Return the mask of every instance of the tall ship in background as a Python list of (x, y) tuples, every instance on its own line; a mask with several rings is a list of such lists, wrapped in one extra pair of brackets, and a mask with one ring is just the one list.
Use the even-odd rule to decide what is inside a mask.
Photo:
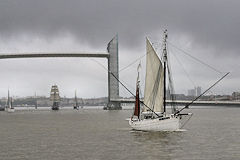
[(60, 99), (59, 92), (57, 85), (53, 85), (51, 89), (50, 96), (50, 100), (53, 101), (52, 110), (59, 110)]
[(5, 111), (10, 112), (14, 112), (15, 110), (13, 106), (12, 99), (12, 97), (10, 97), (10, 93), (8, 89), (8, 96), (6, 104)]

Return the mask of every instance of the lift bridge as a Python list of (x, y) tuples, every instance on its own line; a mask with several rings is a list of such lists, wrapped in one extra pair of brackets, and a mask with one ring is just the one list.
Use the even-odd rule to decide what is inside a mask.
[(108, 43), (107, 48), (107, 52), (87, 53), (20, 53), (16, 54), (14, 53), (2, 54), (0, 55), (0, 59), (27, 58), (39, 58), (60, 57), (79, 57), (100, 58), (106, 58), (108, 61), (108, 100), (107, 109), (121, 109), (121, 106), (119, 101), (111, 101), (111, 99), (115, 99), (115, 100), (119, 98), (119, 82), (116, 80), (119, 79), (119, 71), (118, 50), (118, 37), (117, 35)]
[[(134, 99), (121, 99), (119, 96), (119, 82), (116, 80), (119, 79), (119, 69), (118, 48), (118, 37), (117, 35), (108, 43), (107, 48), (107, 52), (87, 53), (23, 53), (13, 54), (15, 53), (2, 54), (0, 55), (0, 59), (24, 58), (39, 58), (60, 57), (79, 57), (100, 58), (106, 58), (108, 61), (108, 103), (106, 109), (121, 109), (121, 103), (134, 103)], [(240, 106), (240, 102), (226, 101), (195, 101), (193, 105), (204, 105), (231, 106), (235, 106), (239, 107)], [(185, 105), (191, 102), (192, 101), (167, 101), (167, 104), (174, 103), (180, 105)]]

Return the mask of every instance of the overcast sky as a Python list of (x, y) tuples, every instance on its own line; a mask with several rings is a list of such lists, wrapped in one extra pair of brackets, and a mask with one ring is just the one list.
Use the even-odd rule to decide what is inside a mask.
[[(120, 69), (137, 59), (145, 54), (145, 37), (148, 36), (159, 52), (163, 29), (168, 29), (170, 43), (223, 72), (231, 71), (230, 75), (219, 84), (210, 94), (230, 94), (234, 91), (240, 91), (239, 81), (240, 77), (239, 63), (240, 55), (240, 1), (236, 0), (164, 0), (130, 0), (126, 1), (112, 0), (23, 0), (0, 0), (0, 54), (12, 53), (35, 52), (85, 52), (106, 51), (107, 44), (117, 33), (119, 37), (119, 57)], [(49, 96), (51, 85), (55, 84), (59, 86), (61, 96), (73, 97), (76, 88), (79, 97), (100, 97), (107, 96), (107, 72), (96, 61), (107, 67), (107, 59), (75, 58), (42, 58), (40, 59), (18, 59), (0, 60), (0, 97), (6, 96), (8, 87), (14, 96), (27, 96), (35, 94)], [(203, 91), (223, 75), (216, 72), (185, 55), (171, 45), (168, 45), (176, 92), (186, 94), (187, 90), (196, 86), (201, 86)], [(120, 78), (133, 92), (136, 80), (136, 72), (137, 62), (130, 67), (120, 72)], [(141, 60), (142, 66), (142, 86), (144, 83), (145, 57)], [(130, 96), (121, 86), (120, 92), (121, 96)]]

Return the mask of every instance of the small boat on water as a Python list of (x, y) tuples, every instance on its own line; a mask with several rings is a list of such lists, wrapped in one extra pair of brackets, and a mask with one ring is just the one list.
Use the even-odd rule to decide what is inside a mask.
[(53, 85), (51, 88), (50, 96), (50, 100), (53, 102), (52, 109), (53, 110), (59, 110), (60, 99), (58, 87), (57, 85)]
[(10, 112), (15, 112), (15, 108), (14, 110), (13, 104), (12, 97), (10, 97), (10, 93), (8, 89), (8, 96), (6, 105), (5, 110), (5, 111)]
[(4, 106), (0, 106), (0, 111), (5, 111), (5, 107)]
[(128, 119), (130, 125), (134, 130), (147, 131), (176, 131), (182, 128), (185, 124), (191, 117), (193, 113), (181, 113), (182, 110), (186, 108), (220, 81), (229, 73), (225, 75), (213, 85), (202, 94), (191, 102), (191, 103), (187, 105), (182, 109), (178, 110), (177, 106), (171, 106), (171, 111), (169, 114), (166, 109), (166, 82), (168, 79), (168, 87), (170, 91), (173, 91), (173, 87), (169, 62), (166, 44), (168, 35), (166, 30), (164, 31), (163, 48), (163, 57), (164, 58), (160, 59), (150, 41), (147, 37), (146, 42), (146, 73), (145, 80), (144, 101), (141, 101), (139, 95), (140, 80), (139, 79), (139, 68), (138, 71), (138, 75), (137, 77), (136, 88), (135, 105), (134, 112), (131, 118)]
[(84, 106), (84, 102), (82, 97), (81, 100), (82, 104), (81, 102), (81, 108), (85, 107)]
[(79, 104), (77, 99), (76, 90), (75, 92), (75, 104), (73, 105), (73, 109), (79, 110)]

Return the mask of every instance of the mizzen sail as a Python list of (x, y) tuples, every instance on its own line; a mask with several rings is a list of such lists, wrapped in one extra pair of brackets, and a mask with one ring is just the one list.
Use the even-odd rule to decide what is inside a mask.
[(134, 112), (134, 116), (137, 116), (139, 120), (140, 112), (140, 106), (139, 93), (139, 88), (137, 84), (136, 96), (135, 107)]
[[(164, 71), (162, 63), (159, 58), (156, 52), (148, 39), (146, 41), (146, 52), (147, 52), (146, 69), (145, 87), (144, 94), (144, 101), (145, 105), (152, 109), (155, 112), (162, 112), (164, 111), (163, 107), (164, 99), (163, 100), (164, 92)], [(143, 111), (145, 112), (149, 110), (147, 107), (146, 108), (145, 106)]]

